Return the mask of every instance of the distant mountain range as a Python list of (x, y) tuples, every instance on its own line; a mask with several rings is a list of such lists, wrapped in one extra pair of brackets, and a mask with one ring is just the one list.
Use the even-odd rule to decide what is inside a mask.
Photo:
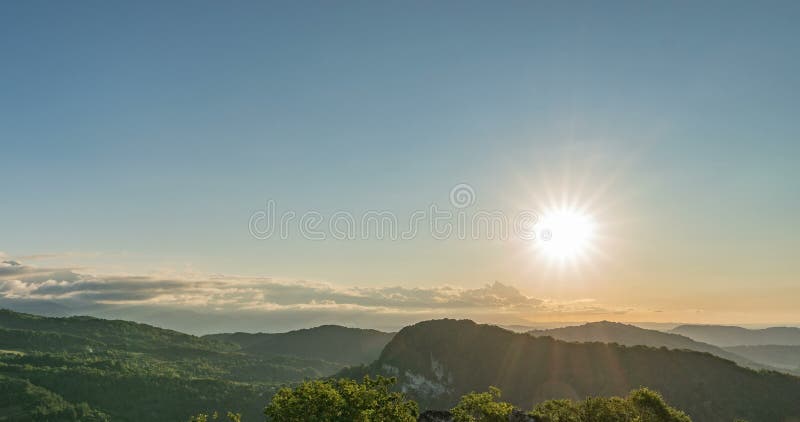
[(800, 375), (800, 346), (766, 345), (760, 345), (758, 346), (736, 346), (724, 348), (726, 350), (754, 361), (798, 375)]
[(681, 325), (671, 330), (672, 333), (683, 335), (699, 341), (722, 347), (726, 347), (746, 345), (785, 345), (800, 346), (800, 328), (794, 327), (774, 327), (762, 329), (749, 329), (736, 326), (708, 325)]
[(314, 328), (291, 331), (286, 333), (242, 333), (218, 334), (202, 336), (206, 339), (237, 344), (243, 352), (265, 356), (282, 355), (324, 360), (349, 365), (356, 365), (370, 362), (377, 359), (384, 347), (392, 338), (394, 334), (374, 330), (350, 328), (339, 326), (327, 325)]
[(532, 330), (527, 333), (536, 336), (548, 336), (561, 340), (571, 342), (592, 342), (615, 343), (627, 346), (637, 346), (664, 347), (677, 350), (690, 350), (708, 353), (733, 361), (740, 365), (757, 369), (775, 369), (735, 353), (710, 344), (699, 342), (682, 335), (640, 328), (632, 325), (606, 321), (583, 324), (582, 325), (542, 330)]
[(530, 408), (534, 403), (553, 398), (583, 398), (590, 395), (620, 395), (634, 388), (645, 386), (661, 392), (667, 400), (688, 413), (697, 421), (712, 422), (729, 422), (739, 417), (752, 422), (771, 422), (797, 420), (800, 416), (800, 378), (773, 372), (757, 372), (707, 353), (640, 346), (629, 347), (604, 343), (572, 343), (550, 338), (519, 334), (494, 326), (477, 324), (471, 321), (439, 320), (423, 322), (403, 329), (389, 342), (377, 361), (366, 367), (351, 368), (342, 372), (343, 376), (360, 377), (366, 373), (398, 376), (401, 388), (427, 408), (447, 408), (455, 404), (460, 396), (471, 391), (483, 391), (491, 384), (503, 389), (505, 399), (523, 408)]

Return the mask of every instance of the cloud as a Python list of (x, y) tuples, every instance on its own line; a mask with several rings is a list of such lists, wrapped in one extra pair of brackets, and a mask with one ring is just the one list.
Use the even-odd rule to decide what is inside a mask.
[(80, 274), (67, 269), (52, 269), (45, 271), (19, 265), (0, 272), (0, 295), (25, 299), (83, 301), (106, 303), (188, 306), (208, 306), (228, 308), (273, 310), (289, 308), (324, 308), (339, 307), (380, 310), (389, 309), (406, 310), (437, 309), (467, 309), (491, 307), (499, 311), (514, 309), (536, 309), (545, 302), (521, 294), (516, 288), (496, 282), (477, 289), (464, 289), (446, 286), (429, 288), (383, 287), (373, 288), (358, 287), (352, 288), (305, 281), (280, 281), (269, 278), (251, 278), (216, 276), (203, 279), (167, 279), (137, 276), (96, 276)]
[[(145, 308), (167, 314), (178, 311), (201, 310), (208, 314), (266, 315), (270, 317), (335, 323), (350, 322), (361, 324), (371, 321), (410, 321), (440, 317), (488, 318), (500, 322), (520, 322), (530, 315), (549, 313), (612, 313), (617, 311), (605, 309), (590, 301), (556, 302), (527, 296), (512, 286), (495, 281), (480, 288), (445, 286), (419, 288), (398, 286), (384, 287), (350, 287), (312, 281), (218, 275), (206, 276), (172, 276), (168, 277), (86, 274), (72, 268), (41, 268), (6, 259), (0, 266), (0, 303), (51, 303), (77, 310), (125, 310)], [(123, 312), (114, 317), (127, 317)]]

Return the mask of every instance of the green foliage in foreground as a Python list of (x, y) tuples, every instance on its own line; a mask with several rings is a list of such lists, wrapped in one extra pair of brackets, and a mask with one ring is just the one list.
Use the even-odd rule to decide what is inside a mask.
[[(294, 388), (283, 388), (275, 395), (265, 411), (268, 420), (274, 422), (299, 422), (303, 421), (326, 422), (366, 422), (389, 421), (412, 422), (418, 418), (417, 404), (400, 393), (390, 391), (390, 387), (396, 382), (394, 378), (379, 377), (375, 379), (365, 377), (362, 383), (347, 379), (332, 379), (320, 381), (307, 381)], [(527, 414), (542, 422), (692, 422), (686, 414), (667, 405), (660, 394), (646, 388), (632, 391), (627, 397), (593, 397), (582, 401), (560, 400), (548, 400), (537, 405)], [(501, 391), (495, 387), (490, 387), (488, 392), (465, 394), (451, 411), (454, 422), (507, 422), (515, 408), (512, 404), (500, 401)], [(212, 419), (194, 418), (191, 422), (205, 422)]]
[(402, 393), (392, 392), (388, 389), (397, 381), (393, 378), (378, 377), (374, 379), (365, 377), (362, 383), (347, 379), (307, 381), (294, 388), (283, 388), (274, 396), (264, 412), (268, 420), (278, 422), (374, 422), (384, 421), (415, 422), (419, 413), (417, 403), (406, 399)]
[(498, 401), (501, 395), (500, 389), (491, 386), (488, 392), (480, 393), (473, 392), (462, 397), (459, 403), (452, 409), (452, 413), (456, 422), (475, 422), (479, 421), (488, 422), (502, 422), (507, 421), (509, 414), (514, 410), (514, 406), (505, 402)]
[(544, 402), (536, 406), (530, 414), (536, 416), (543, 422), (590, 422), (594, 421), (615, 422), (633, 422), (637, 421), (648, 422), (691, 422), (690, 418), (683, 412), (673, 408), (666, 404), (660, 394), (645, 388), (632, 391), (626, 398), (613, 397), (609, 398), (597, 397), (589, 398), (581, 402), (576, 402), (568, 400), (553, 400)]
[[(567, 400), (549, 400), (536, 405), (529, 414), (541, 422), (692, 422), (686, 414), (667, 405), (660, 394), (645, 388), (632, 391), (626, 398), (614, 397), (607, 398), (594, 397), (578, 402)], [(496, 387), (490, 387), (488, 392), (480, 393), (473, 392), (464, 396), (452, 410), (454, 422), (505, 422), (514, 409), (513, 405), (499, 400), (501, 393)]]

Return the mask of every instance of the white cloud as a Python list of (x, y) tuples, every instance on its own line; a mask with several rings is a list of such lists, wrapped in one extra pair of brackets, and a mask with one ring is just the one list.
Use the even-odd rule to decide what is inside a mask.
[(206, 276), (173, 276), (166, 277), (123, 275), (99, 275), (85, 274), (70, 268), (43, 268), (31, 266), (7, 259), (0, 266), (0, 298), (6, 306), (17, 302), (43, 301), (67, 307), (80, 314), (81, 310), (114, 309), (121, 310), (115, 316), (125, 318), (122, 309), (140, 308), (157, 309), (162, 313), (188, 310), (219, 314), (264, 315), (301, 321), (328, 321), (332, 323), (353, 322), (357, 324), (377, 320), (408, 321), (445, 317), (467, 317), (498, 322), (519, 322), (530, 316), (539, 314), (614, 313), (591, 301), (557, 302), (527, 296), (512, 286), (497, 282), (473, 289), (450, 286), (415, 288), (398, 286), (388, 287), (352, 287), (299, 280), (288, 281), (275, 279), (218, 275)]

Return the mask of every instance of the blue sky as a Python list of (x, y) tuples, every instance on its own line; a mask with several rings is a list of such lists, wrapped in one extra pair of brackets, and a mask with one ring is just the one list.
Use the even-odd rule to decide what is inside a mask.
[[(483, 2), (129, 2), (31, 2), (0, 4), (0, 177), (4, 181), (0, 221), (0, 250), (15, 260), (51, 253), (41, 268), (79, 268), (94, 274), (184, 272), (278, 277), (364, 287), (451, 285), (471, 290), (499, 280), (535, 297), (566, 301), (590, 298), (614, 308), (637, 308), (636, 318), (659, 317), (648, 313), (683, 306), (672, 318), (704, 318), (704, 313), (745, 320), (764, 310), (763, 319), (800, 321), (785, 297), (796, 292), (800, 245), (796, 219), (800, 212), (800, 131), (796, 122), (800, 106), (800, 51), (797, 47), (800, 6), (795, 2)], [(405, 214), (432, 203), (446, 203), (449, 190), (459, 182), (473, 185), (481, 208), (506, 210), (541, 206), (548, 189), (581, 201), (596, 195), (593, 212), (613, 241), (601, 246), (603, 258), (558, 274), (530, 263), (516, 244), (481, 241), (360, 241), (254, 240), (246, 230), (249, 216), (273, 198), (281, 209), (358, 212), (375, 208)], [(763, 303), (750, 302), (755, 290), (769, 298)]]

